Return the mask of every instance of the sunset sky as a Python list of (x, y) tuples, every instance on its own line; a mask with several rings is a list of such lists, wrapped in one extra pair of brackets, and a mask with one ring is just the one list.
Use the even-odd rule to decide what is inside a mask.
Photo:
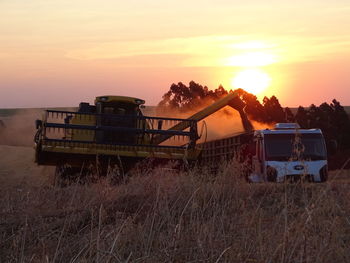
[(148, 105), (156, 105), (172, 83), (195, 81), (212, 89), (217, 88), (221, 83), (227, 90), (241, 87), (257, 93), (258, 97), (276, 95), (283, 106), (307, 106), (313, 103), (317, 105), (325, 101), (330, 102), (334, 97), (344, 105), (350, 105), (350, 0), (274, 1), (246, 1), (224, 0), (178, 1), (158, 0), (141, 1), (99, 0), (25, 0), (0, 0), (0, 108), (75, 106), (81, 101), (92, 102), (95, 96), (108, 94), (134, 96), (145, 99)]

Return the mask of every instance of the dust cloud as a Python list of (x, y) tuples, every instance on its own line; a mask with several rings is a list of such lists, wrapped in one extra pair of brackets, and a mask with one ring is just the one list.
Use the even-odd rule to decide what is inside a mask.
[(38, 166), (34, 161), (35, 152), (34, 147), (34, 136), (36, 131), (35, 122), (36, 119), (41, 119), (42, 114), (45, 110), (41, 109), (22, 109), (20, 110), (15, 110), (9, 114), (4, 114), (0, 115), (1, 124), (0, 129), (0, 183), (4, 189), (16, 187), (19, 192), (25, 185), (36, 186), (52, 184), (54, 172), (54, 167), (48, 166)]
[(48, 184), (48, 182), (53, 183), (54, 167), (48, 166), (39, 166), (34, 163), (34, 150), (32, 147), (12, 146), (0, 145), (0, 182), (2, 190), (8, 187), (26, 185), (36, 186)]
[[(220, 110), (210, 115), (203, 120), (198, 123), (198, 132), (201, 137), (199, 142), (203, 142), (233, 136), (237, 134), (245, 132), (240, 115), (235, 109), (226, 106)], [(158, 108), (152, 112), (155, 116), (160, 117), (185, 118), (184, 119), (188, 118), (199, 111), (205, 108), (209, 104), (195, 110), (187, 111), (179, 111), (176, 109), (162, 108)], [(272, 129), (274, 124), (269, 124), (263, 123), (249, 119), (249, 115), (248, 118), (253, 126), (254, 130), (261, 129)]]
[(0, 127), (0, 145), (19, 146), (33, 146), (34, 144), (33, 140), (36, 131), (35, 124), (35, 119), (41, 119), (41, 115), (43, 111), (41, 110), (27, 109), (29, 110), (22, 110), (18, 112), (13, 115), (0, 117), (0, 119), (4, 125), (3, 127)]

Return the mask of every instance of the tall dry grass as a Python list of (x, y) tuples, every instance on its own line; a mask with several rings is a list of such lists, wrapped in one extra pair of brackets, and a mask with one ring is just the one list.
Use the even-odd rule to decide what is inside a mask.
[(90, 186), (74, 185), (64, 188), (55, 188), (51, 186), (33, 187), (22, 186), (1, 191), (0, 207), (1, 211), (0, 224), (0, 262), (7, 262), (350, 262), (350, 203), (349, 184), (329, 182), (324, 184), (299, 183), (295, 184), (248, 184), (241, 179), (239, 167), (234, 164), (224, 165), (215, 178), (204, 170), (196, 169), (186, 172), (177, 173), (170, 169), (138, 169), (128, 182), (112, 187), (106, 180)]

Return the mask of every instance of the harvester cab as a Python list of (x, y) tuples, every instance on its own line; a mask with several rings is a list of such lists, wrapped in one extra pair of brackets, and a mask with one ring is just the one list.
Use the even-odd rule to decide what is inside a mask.
[[(146, 102), (143, 100), (131, 97), (115, 96), (101, 96), (95, 98), (95, 104), (93, 105), (84, 102), (80, 103), (78, 110), (79, 115), (74, 116), (72, 115), (68, 115), (65, 120), (65, 124), (86, 125), (93, 125), (99, 127), (139, 128), (138, 127), (137, 117), (142, 117), (140, 106)], [(116, 143), (120, 142), (129, 143), (136, 143), (138, 137), (133, 134), (129, 134), (124, 131), (118, 131), (98, 130), (94, 132), (88, 132), (76, 129), (70, 136), (73, 140), (87, 140), (89, 141), (94, 140), (98, 143)], [(94, 113), (94, 118), (90, 115)]]

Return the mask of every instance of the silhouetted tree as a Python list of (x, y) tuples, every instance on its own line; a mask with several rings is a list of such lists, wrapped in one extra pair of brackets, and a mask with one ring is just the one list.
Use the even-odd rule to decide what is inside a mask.
[(266, 97), (264, 97), (263, 102), (263, 104), (267, 122), (272, 122), (270, 123), (279, 122), (285, 122), (285, 114), (283, 109), (280, 104), (278, 100), (275, 96), (272, 96), (270, 99)]
[(297, 112), (295, 116), (295, 121), (299, 124), (301, 128), (308, 128), (308, 114), (304, 107), (300, 106), (299, 105)]
[(350, 119), (343, 106), (341, 106), (339, 102), (335, 99), (333, 99), (331, 105), (329, 106), (333, 109), (334, 115), (333, 113), (334, 128), (336, 130), (337, 134), (336, 138), (340, 147), (344, 149), (346, 148), (350, 148)]
[(312, 104), (311, 104), (308, 111), (308, 128), (317, 128), (319, 123), (319, 121), (321, 118), (321, 114), (319, 109), (316, 105)]
[(315, 127), (320, 128), (322, 131), (325, 137), (328, 141), (332, 139), (335, 139), (335, 132), (334, 127), (335, 123), (333, 118), (334, 114), (334, 110), (332, 108), (328, 103), (324, 102), (318, 108), (318, 119), (316, 123), (315, 122)]
[(256, 96), (243, 90), (244, 89), (237, 89), (236, 91), (239, 93), (241, 98), (246, 105), (245, 110), (249, 117), (257, 121), (262, 122), (266, 122), (266, 116), (264, 108), (262, 104), (258, 101)]
[[(158, 105), (162, 107), (167, 107), (184, 111), (192, 110), (200, 106), (204, 103), (204, 100), (213, 97), (213, 92), (209, 90), (206, 86), (202, 86), (194, 81), (190, 81), (189, 86), (187, 86), (181, 82), (177, 84), (172, 84), (168, 92), (163, 95), (162, 100)], [(221, 90), (219, 86), (218, 93), (222, 92), (223, 87)]]
[(285, 120), (288, 122), (293, 122), (295, 121), (295, 117), (291, 110), (289, 110), (291, 109), (287, 107), (284, 109), (285, 115)]
[(224, 89), (224, 88), (221, 84), (218, 88), (213, 91), (211, 90), (208, 91), (208, 94), (211, 99), (215, 101), (216, 100), (228, 94), (228, 91)]

